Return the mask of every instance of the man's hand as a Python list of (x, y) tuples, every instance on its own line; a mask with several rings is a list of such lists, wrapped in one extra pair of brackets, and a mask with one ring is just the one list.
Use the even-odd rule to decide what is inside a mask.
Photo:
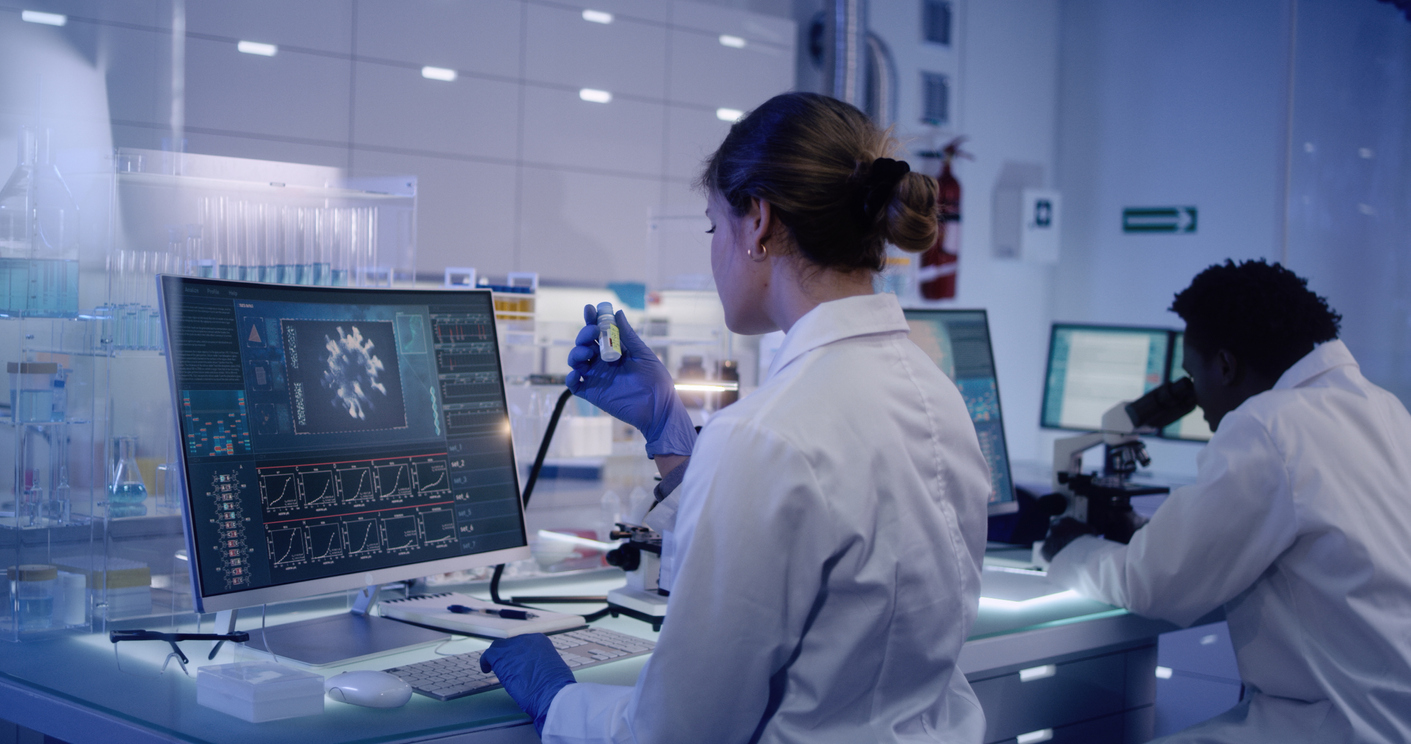
[(1041, 554), (1046, 561), (1050, 561), (1065, 547), (1077, 538), (1084, 535), (1097, 534), (1096, 530), (1084, 523), (1069, 517), (1066, 517), (1051, 525), (1046, 539), (1041, 549)]

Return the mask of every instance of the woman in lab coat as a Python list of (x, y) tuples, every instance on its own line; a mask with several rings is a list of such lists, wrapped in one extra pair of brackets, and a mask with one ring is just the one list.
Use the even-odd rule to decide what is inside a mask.
[(657, 509), (667, 541), (663, 582), (670, 590), (667, 618), (654, 653), (634, 687), (577, 683), (542, 635), (498, 641), (482, 656), (549, 742), (980, 742), (984, 716), (955, 660), (976, 616), (990, 476), (958, 390), (908, 338), (908, 328), (895, 296), (872, 293), (887, 241), (913, 252), (926, 249), (935, 237), (935, 182), (886, 157), (894, 143), (854, 107), (820, 95), (793, 93), (775, 97), (734, 125), (702, 175), (712, 227), (711, 265), (729, 329), (742, 335), (784, 330), (787, 335), (758, 390), (712, 417), (697, 439), (665, 369), (619, 314), (624, 358), (608, 364), (595, 354), (593, 313), (571, 358), (570, 388), (643, 431), (667, 485), (680, 478), (680, 485)]

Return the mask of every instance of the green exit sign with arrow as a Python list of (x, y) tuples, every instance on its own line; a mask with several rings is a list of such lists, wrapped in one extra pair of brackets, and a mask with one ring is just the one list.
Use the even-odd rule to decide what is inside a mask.
[(1124, 208), (1122, 221), (1123, 233), (1195, 233), (1197, 226), (1197, 208), (1193, 206), (1183, 207), (1152, 207)]

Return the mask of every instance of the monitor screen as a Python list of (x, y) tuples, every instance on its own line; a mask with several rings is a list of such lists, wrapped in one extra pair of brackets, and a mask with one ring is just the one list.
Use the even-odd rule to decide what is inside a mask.
[[(1165, 438), (1195, 441), (1209, 441), (1213, 433), (1203, 416), (1203, 411), (1198, 407), (1193, 411), (1174, 423), (1162, 429), (1161, 436)], [(1169, 379), (1173, 381), (1188, 376), (1183, 367), (1183, 332), (1176, 332), (1173, 338)]]
[(991, 514), (1007, 513), (1018, 510), (1007, 452), (998, 386), (985, 310), (904, 310), (912, 339), (957, 386), (967, 406), (991, 474), (992, 489), (989, 500)]
[(529, 557), (490, 291), (357, 289), (261, 284), (166, 276), (161, 278), (162, 317), (181, 445), (185, 524), (197, 609), (207, 613)]
[(1100, 429), (1103, 414), (1120, 402), (1135, 400), (1148, 391), (1162, 384), (1166, 380), (1171, 332), (1165, 329), (1119, 326), (1103, 326), (1055, 323), (1052, 328), (1041, 416), (1041, 427), (1093, 431)]

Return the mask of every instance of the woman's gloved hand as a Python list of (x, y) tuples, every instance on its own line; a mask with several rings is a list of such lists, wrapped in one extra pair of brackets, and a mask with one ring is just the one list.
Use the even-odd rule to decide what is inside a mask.
[(639, 429), (646, 439), (646, 451), (649, 456), (666, 455), (691, 455), (697, 434), (690, 417), (675, 390), (673, 378), (658, 358), (633, 330), (621, 310), (616, 313), (623, 356), (615, 362), (604, 362), (599, 355), (597, 313), (593, 304), (585, 307), (585, 328), (581, 330), (567, 359), (572, 369), (565, 382), (572, 392), (613, 416)]
[(542, 734), (548, 712), (554, 698), (561, 689), (576, 682), (569, 668), (544, 634), (525, 634), (495, 641), (481, 654), (481, 672), (494, 672), (511, 697), (534, 721), (536, 733)]

